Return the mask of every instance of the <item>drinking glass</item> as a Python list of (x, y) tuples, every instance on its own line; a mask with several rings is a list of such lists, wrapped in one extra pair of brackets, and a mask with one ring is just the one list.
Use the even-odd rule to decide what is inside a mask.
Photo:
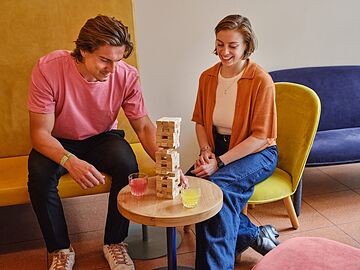
[(183, 189), (181, 192), (182, 203), (184, 207), (188, 208), (192, 208), (196, 207), (200, 199), (201, 195), (201, 191), (200, 187), (190, 187), (186, 189)]
[(131, 194), (135, 196), (143, 196), (147, 188), (148, 182), (148, 176), (144, 173), (133, 173), (128, 176), (128, 177)]

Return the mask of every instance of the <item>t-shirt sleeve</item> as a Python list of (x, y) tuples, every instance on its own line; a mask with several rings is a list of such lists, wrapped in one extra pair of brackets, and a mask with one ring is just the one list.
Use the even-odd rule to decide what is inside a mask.
[(135, 75), (130, 78), (129, 79), (127, 86), (126, 95), (123, 102), (122, 107), (128, 119), (137, 119), (147, 115), (147, 111), (145, 107), (144, 100), (141, 89), (141, 87), (138, 74)]
[(255, 137), (264, 139), (267, 138), (276, 138), (277, 134), (277, 121), (275, 101), (275, 87), (273, 83), (271, 83), (264, 87), (259, 90), (257, 94), (255, 105), (254, 116), (252, 122), (252, 135)]
[(40, 67), (39, 62), (33, 68), (29, 84), (28, 95), (28, 110), (32, 112), (41, 113), (53, 113), (55, 110), (55, 103), (53, 91), (50, 86), (44, 75), (41, 71)]

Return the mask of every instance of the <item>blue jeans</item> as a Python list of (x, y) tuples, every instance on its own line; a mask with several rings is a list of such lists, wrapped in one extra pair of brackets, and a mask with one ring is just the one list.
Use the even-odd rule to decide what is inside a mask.
[(218, 185), (223, 190), (223, 206), (219, 213), (210, 219), (200, 223), (196, 224), (196, 269), (200, 270), (213, 269), (232, 270), (234, 267), (235, 251), (243, 251), (251, 245), (256, 239), (259, 232), (258, 227), (251, 222), (247, 216), (242, 213), (244, 207), (253, 193), (255, 185), (261, 182), (273, 174), (277, 164), (278, 155), (276, 146), (271, 146), (257, 153), (252, 154), (231, 163), (220, 169), (207, 179)]
[[(127, 237), (128, 233), (129, 221), (120, 214), (117, 208), (117, 197), (119, 190), (128, 184), (127, 178), (129, 174), (138, 171), (138, 167), (135, 155), (127, 141), (124, 138), (124, 132), (120, 130), (113, 130), (82, 140), (76, 140), (58, 139), (65, 149), (93, 165), (100, 171), (107, 173), (112, 177), (111, 189), (109, 194), (108, 209), (105, 228), (104, 243), (107, 244), (120, 243)], [(67, 227), (61, 200), (59, 196), (57, 187), (61, 176), (67, 173), (66, 169), (33, 149), (29, 155), (28, 166), (29, 174), (28, 185), (28, 189), (32, 205), (38, 219), (40, 226), (48, 251), (52, 252), (59, 249), (68, 248), (70, 244)]]

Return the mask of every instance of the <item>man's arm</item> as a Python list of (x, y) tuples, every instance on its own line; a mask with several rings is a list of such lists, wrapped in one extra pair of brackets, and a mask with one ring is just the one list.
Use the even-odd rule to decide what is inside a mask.
[(155, 152), (159, 149), (156, 144), (156, 128), (147, 115), (137, 119), (129, 119), (129, 121), (131, 125), (136, 133), (141, 143), (145, 150), (151, 158), (155, 161)]
[[(54, 114), (45, 114), (29, 112), (30, 124), (30, 133), (31, 139), (34, 149), (55, 162), (59, 164), (64, 155), (68, 153), (56, 138), (51, 135), (52, 130), (54, 126)], [(104, 183), (104, 176), (92, 165), (84, 161), (79, 159), (75, 156), (71, 156), (64, 164), (64, 166), (68, 171), (74, 180), (84, 189), (90, 188)]]

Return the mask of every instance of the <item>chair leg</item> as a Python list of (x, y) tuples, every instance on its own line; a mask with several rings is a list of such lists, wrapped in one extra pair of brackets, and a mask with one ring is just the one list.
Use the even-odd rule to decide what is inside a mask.
[(243, 209), (242, 212), (244, 215), (247, 215), (248, 204), (246, 204)]
[(293, 196), (293, 200), (295, 211), (297, 216), (300, 216), (301, 211), (301, 207), (302, 189), (302, 178), (301, 178), (298, 185), (297, 189)]
[(186, 233), (190, 231), (190, 229), (191, 225), (185, 225), (183, 228), (184, 232)]
[(288, 214), (291, 221), (292, 225), (294, 229), (298, 229), (299, 225), (299, 223), (294, 207), (290, 196), (289, 196), (285, 198), (284, 197), (283, 201)]

